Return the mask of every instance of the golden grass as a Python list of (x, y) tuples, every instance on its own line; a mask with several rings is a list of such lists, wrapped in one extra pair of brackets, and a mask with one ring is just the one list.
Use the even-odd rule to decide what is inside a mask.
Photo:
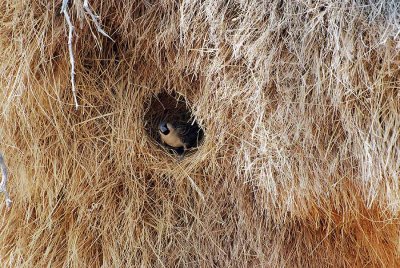
[[(75, 28), (74, 43), (77, 94), (80, 107), (75, 111), (70, 81), (70, 67), (67, 40), (68, 28), (60, 11), (62, 0), (7, 0), (0, 3), (0, 138), (0, 150), (4, 155), (10, 174), (8, 189), (14, 204), (9, 212), (1, 203), (0, 255), (2, 266), (25, 267), (197, 267), (294, 267), (361, 266), (396, 267), (400, 266), (399, 201), (400, 138), (399, 2), (395, 0), (359, 1), (227, 1), (217, 0), (195, 1), (121, 1), (117, 0), (91, 1), (93, 10), (101, 16), (101, 25), (115, 42), (99, 34), (89, 15), (84, 12), (82, 1), (73, 1), (68, 10)], [(155, 96), (181, 96), (205, 132), (204, 141), (197, 151), (180, 161), (157, 144), (151, 124), (156, 117)]]

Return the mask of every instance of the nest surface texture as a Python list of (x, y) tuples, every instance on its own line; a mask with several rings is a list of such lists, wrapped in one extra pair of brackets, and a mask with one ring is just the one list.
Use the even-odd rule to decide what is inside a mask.
[[(8, 188), (13, 203), (9, 211), (1, 198), (0, 261), (2, 267), (335, 267), (400, 267), (400, 212), (400, 92), (400, 4), (397, 0), (233, 1), (111, 0), (89, 1), (91, 10), (99, 16), (98, 22), (113, 40), (102, 35), (81, 0), (69, 1), (67, 8), (74, 29), (72, 43), (75, 61), (75, 81), (79, 106), (75, 109), (71, 85), (71, 67), (68, 46), (68, 25), (61, 11), (62, 0), (5, 0), (0, 2), (0, 148), (10, 173)], [(166, 109), (194, 119), (205, 132), (198, 149), (179, 159), (159, 144), (156, 127)]]

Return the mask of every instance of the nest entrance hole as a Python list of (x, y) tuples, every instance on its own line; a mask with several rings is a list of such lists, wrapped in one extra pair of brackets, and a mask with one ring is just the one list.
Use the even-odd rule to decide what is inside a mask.
[(197, 141), (190, 146), (185, 154), (195, 152), (202, 143), (204, 135), (204, 130), (198, 125), (186, 100), (183, 96), (174, 92), (170, 94), (165, 91), (151, 97), (145, 106), (146, 108), (144, 119), (147, 135), (172, 154), (184, 154), (184, 148), (172, 148), (162, 143), (158, 129), (160, 122), (185, 122), (186, 124), (190, 124), (198, 128)]

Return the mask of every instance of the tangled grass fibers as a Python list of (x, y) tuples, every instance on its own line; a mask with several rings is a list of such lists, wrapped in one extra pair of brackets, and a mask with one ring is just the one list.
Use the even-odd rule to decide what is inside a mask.
[[(237, 0), (173, 1), (115, 0), (91, 1), (92, 9), (101, 16), (102, 27), (115, 42), (101, 35), (79, 0), (71, 1), (68, 10), (75, 29), (73, 42), (79, 110), (75, 110), (71, 89), (68, 47), (68, 27), (60, 11), (62, 0), (5, 0), (0, 3), (0, 86), (1, 90), (0, 149), (4, 154), (10, 172), (9, 191), (14, 203), (9, 211), (1, 203), (0, 252), (2, 266), (27, 267), (181, 267), (252, 267), (357, 266), (396, 267), (400, 265), (399, 203), (400, 129), (400, 77), (399, 62), (400, 6), (397, 0), (242, 1)], [(204, 140), (196, 152), (180, 161), (159, 146), (150, 131), (156, 109), (153, 105), (159, 96), (178, 96), (205, 131)]]

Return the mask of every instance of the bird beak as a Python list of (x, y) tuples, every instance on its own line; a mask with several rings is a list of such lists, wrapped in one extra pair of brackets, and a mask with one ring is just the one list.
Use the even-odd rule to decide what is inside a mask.
[(164, 126), (160, 126), (160, 131), (164, 133), (165, 132), (169, 129), (168, 128)]
[(169, 130), (166, 123), (165, 122), (161, 122), (159, 125), (159, 130), (161, 133), (166, 135), (167, 133), (168, 135)]

